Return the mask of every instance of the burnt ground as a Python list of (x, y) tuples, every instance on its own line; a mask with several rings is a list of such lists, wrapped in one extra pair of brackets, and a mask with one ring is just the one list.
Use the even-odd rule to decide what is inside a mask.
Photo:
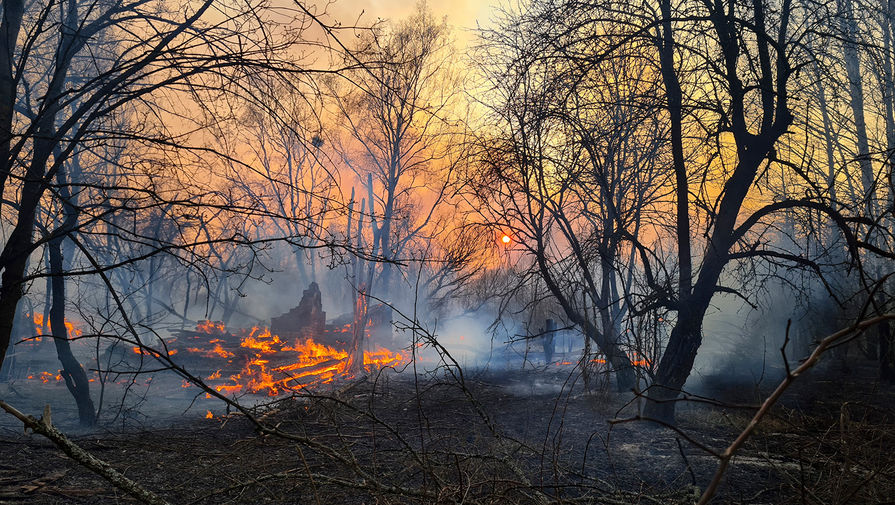
[[(243, 413), (204, 419), (194, 409), (188, 417), (172, 417), (136, 428), (107, 427), (86, 432), (61, 424), (81, 446), (174, 504), (271, 503), (549, 503), (663, 504), (692, 503), (715, 471), (717, 461), (692, 442), (721, 451), (746, 424), (754, 411), (704, 402), (680, 404), (678, 432), (641, 422), (611, 424), (606, 421), (636, 415), (636, 403), (622, 409), (632, 396), (609, 392), (597, 377), (586, 387), (566, 370), (482, 372), (465, 377), (465, 389), (452, 375), (428, 376), (415, 383), (406, 375), (383, 375), (341, 384), (325, 394), (290, 399), (255, 410), (254, 417), (281, 433), (262, 435)], [(895, 389), (877, 384), (870, 363), (850, 370), (817, 370), (797, 382), (736, 458), (714, 503), (894, 503), (895, 485)], [(0, 432), (0, 504), (77, 504), (136, 503), (67, 457), (41, 436), (24, 434), (6, 413)], [(730, 404), (753, 404), (774, 385), (772, 380), (757, 387), (715, 377), (700, 393)]]

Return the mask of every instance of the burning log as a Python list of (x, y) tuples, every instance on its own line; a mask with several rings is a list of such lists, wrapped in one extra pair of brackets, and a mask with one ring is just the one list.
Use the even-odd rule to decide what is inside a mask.
[[(170, 354), (176, 354), (194, 370), (204, 375), (209, 384), (217, 390), (228, 394), (245, 393), (275, 396), (296, 388), (329, 382), (348, 369), (346, 365), (350, 360), (346, 342), (338, 346), (327, 345), (321, 342), (348, 340), (352, 324), (346, 327), (327, 327), (323, 334), (305, 338), (280, 336), (264, 326), (230, 332), (221, 326), (202, 321), (197, 324), (196, 331), (181, 331), (176, 339), (168, 342)], [(390, 366), (404, 361), (401, 354), (384, 349), (368, 352), (359, 347), (355, 363), (357, 367), (352, 373), (356, 373), (365, 368)], [(135, 356), (142, 351), (135, 349)]]
[[(361, 289), (353, 315), (346, 314), (327, 326), (319, 286), (312, 282), (304, 292), (299, 305), (281, 316), (272, 318), (270, 328), (257, 327), (229, 332), (222, 322), (200, 321), (194, 331), (180, 331), (175, 338), (166, 342), (170, 354), (178, 353), (178, 358), (196, 372), (207, 376), (207, 381), (218, 391), (229, 393), (259, 393), (274, 396), (295, 387), (329, 382), (342, 372), (357, 374), (366, 368), (392, 366), (404, 360), (401, 354), (387, 350), (395, 344), (392, 334), (391, 307), (381, 304), (368, 307), (368, 295)], [(375, 351), (364, 351), (370, 346), (364, 342), (375, 343)], [(148, 353), (136, 347), (134, 356)]]
[(303, 366), (300, 364), (296, 364), (289, 366), (280, 367), (276, 370), (283, 372), (290, 377), (283, 382), (291, 382), (312, 375), (319, 376), (326, 372), (336, 373), (344, 360), (337, 358), (332, 358), (313, 365)]

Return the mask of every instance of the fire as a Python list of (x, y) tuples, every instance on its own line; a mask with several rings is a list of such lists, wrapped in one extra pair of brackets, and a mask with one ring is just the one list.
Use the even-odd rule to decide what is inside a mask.
[[(205, 378), (209, 385), (219, 392), (227, 394), (246, 393), (274, 396), (305, 387), (332, 381), (343, 372), (349, 356), (347, 351), (316, 342), (313, 338), (295, 339), (291, 342), (271, 332), (269, 328), (258, 326), (243, 330), (232, 336), (232, 344), (228, 345), (226, 336), (230, 335), (222, 325), (202, 321), (197, 326), (197, 333), (210, 334), (222, 337), (208, 340), (207, 346), (187, 347), (186, 351), (205, 358), (227, 358), (229, 363), (244, 363), (238, 372), (225, 375), (222, 369), (217, 369)], [(403, 354), (384, 349), (363, 352), (363, 366), (368, 371), (399, 364), (404, 361)], [(341, 332), (349, 333), (353, 325), (349, 324)]]
[(258, 350), (266, 353), (273, 352), (273, 346), (282, 342), (277, 335), (271, 335), (269, 328), (263, 328), (253, 327), (250, 335), (244, 338), (239, 346)]
[[(240, 373), (229, 377), (231, 384), (225, 384), (215, 387), (218, 391), (230, 393), (236, 392), (265, 393), (269, 396), (275, 396), (288, 390), (312, 384), (329, 382), (342, 371), (343, 363), (348, 359), (348, 353), (316, 342), (310, 339), (290, 345), (284, 345), (277, 335), (272, 335), (265, 329), (262, 334), (268, 338), (262, 341), (250, 335), (239, 345), (259, 350), (254, 357), (248, 360)], [(397, 364), (403, 360), (402, 354), (384, 350), (364, 352), (364, 366), (369, 370)], [(262, 357), (281, 353), (294, 353), (290, 358), (291, 363), (278, 366), (270, 366), (271, 360)], [(257, 329), (253, 329), (252, 334), (256, 334)]]
[[(148, 349), (144, 349), (138, 346), (133, 346), (132, 349), (134, 354), (153, 356), (157, 356), (160, 354), (155, 352)], [(176, 349), (168, 349), (168, 355), (171, 356), (177, 354), (178, 350)]]
[[(327, 345), (310, 338), (287, 338), (274, 334), (266, 327), (255, 327), (228, 333), (223, 324), (204, 321), (197, 324), (195, 334), (166, 341), (168, 356), (180, 353), (184, 360), (195, 359), (192, 366), (212, 360), (214, 364), (202, 375), (209, 386), (223, 394), (256, 394), (274, 396), (295, 391), (307, 387), (327, 383), (347, 374), (345, 366), (348, 361), (348, 351), (337, 346)], [(405, 354), (382, 348), (363, 351), (362, 367), (369, 373), (387, 367), (399, 365), (405, 361)], [(131, 352), (135, 355), (159, 358), (165, 351), (159, 347), (155, 350), (139, 346), (131, 346)], [(28, 379), (39, 380), (45, 383), (62, 380), (62, 375), (48, 371), (29, 374)], [(353, 323), (331, 330), (349, 337), (353, 331)], [(185, 380), (181, 382), (181, 388), (192, 388), (193, 384)], [(41, 315), (35, 314), (35, 325), (42, 321)]]
[(211, 411), (210, 410), (206, 412), (205, 418), (210, 419), (214, 418), (213, 417), (213, 415)]
[(43, 383), (48, 383), (51, 381), (60, 381), (63, 379), (60, 373), (55, 373), (44, 371), (36, 375), (30, 374), (25, 377), (30, 380), (39, 380)]
[(387, 350), (380, 350), (378, 351), (370, 352), (364, 351), (364, 363), (365, 367), (368, 365), (375, 365), (380, 368), (388, 366), (393, 366), (398, 364), (404, 359), (400, 353), (393, 353)]
[[(629, 359), (632, 366), (649, 368), (653, 365), (653, 361), (646, 358), (642, 357), (635, 353), (633, 356), (629, 356)], [(589, 360), (590, 363), (599, 365), (603, 365), (607, 363), (606, 357), (596, 357)], [(577, 362), (566, 361), (556, 362), (556, 365), (561, 366), (577, 365)]]
[[(44, 330), (45, 316), (41, 313), (34, 312), (32, 315), (32, 320), (34, 324), (34, 329), (35, 335), (45, 335), (43, 331)], [(74, 323), (66, 319), (64, 323), (69, 338), (81, 336), (83, 331), (75, 327)], [(40, 337), (33, 339), (36, 341), (40, 341)], [(50, 321), (46, 321), (48, 326)], [(46, 335), (50, 335), (48, 332)]]
[(54, 379), (57, 381), (63, 380), (61, 374), (55, 374), (48, 372), (41, 372), (39, 379), (44, 383), (46, 383)]
[(223, 321), (216, 321), (202, 320), (197, 323), (196, 329), (198, 332), (205, 333), (213, 335), (218, 334), (225, 334), (225, 325)]
[(198, 353), (205, 357), (213, 358), (214, 357), (229, 358), (234, 356), (234, 353), (228, 351), (224, 349), (220, 343), (216, 343), (213, 348), (208, 350), (196, 347), (192, 347), (185, 349), (189, 352), (194, 353)]

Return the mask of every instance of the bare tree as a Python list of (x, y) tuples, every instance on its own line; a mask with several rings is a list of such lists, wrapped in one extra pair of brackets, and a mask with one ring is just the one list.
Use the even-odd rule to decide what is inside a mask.
[(425, 7), (421, 7), (413, 16), (399, 23), (383, 26), (362, 43), (358, 52), (372, 62), (369, 67), (358, 72), (355, 89), (338, 100), (339, 117), (344, 118), (351, 141), (342, 144), (343, 158), (365, 188), (367, 207), (372, 234), (370, 246), (386, 260), (376, 281), (386, 290), (390, 288), (394, 261), (405, 256), (407, 249), (431, 221), (435, 207), (443, 200), (447, 182), (456, 162), (456, 110), (459, 88), (447, 24), (436, 21)]
[[(823, 6), (783, 2), (661, 2), (654, 4), (587, 3), (529, 4), (500, 31), (486, 33), (487, 61), (502, 61), (507, 71), (492, 78), (504, 92), (497, 101), (505, 106), (498, 124), (509, 125), (486, 159), (491, 178), (481, 185), (495, 187), (510, 178), (519, 181), (515, 191), (504, 191), (492, 215), (509, 215), (493, 221), (521, 233), (536, 231), (520, 240), (535, 262), (547, 264), (552, 252), (545, 238), (564, 237), (560, 244), (581, 257), (570, 234), (543, 233), (549, 223), (561, 230), (570, 215), (560, 207), (578, 198), (578, 207), (592, 211), (602, 206), (610, 221), (594, 222), (593, 258), (616, 258), (616, 272), (630, 272), (646, 289), (636, 289), (636, 314), (658, 309), (674, 313), (672, 329), (649, 393), (646, 416), (673, 423), (675, 402), (690, 373), (702, 341), (702, 324), (716, 294), (746, 297), (748, 284), (730, 285), (732, 266), (762, 260), (775, 267), (806, 268), (822, 274), (817, 258), (828, 254), (824, 247), (800, 251), (773, 237), (796, 236), (794, 216), (808, 216), (836, 230), (835, 246), (857, 259), (857, 247), (888, 256), (881, 242), (858, 233), (856, 223), (875, 236), (886, 235), (868, 210), (834, 202), (828, 190), (836, 184), (839, 172), (828, 163), (823, 171), (824, 184), (817, 185), (814, 158), (789, 133), (805, 124), (795, 114), (804, 92), (818, 89), (810, 79), (803, 80), (797, 71), (818, 61), (811, 44), (838, 13)], [(650, 173), (648, 159), (670, 178), (643, 176), (633, 194), (656, 195), (649, 234), (636, 233), (636, 222), (619, 221), (600, 186), (578, 194), (570, 188), (587, 180), (587, 172), (577, 171), (579, 153), (557, 150), (555, 144), (580, 134), (559, 121), (556, 110), (585, 111), (590, 98), (621, 85), (610, 79), (578, 88), (542, 70), (552, 68), (625, 69), (596, 75), (623, 75), (622, 83), (659, 81), (659, 88), (616, 98), (616, 107), (627, 107), (624, 117), (638, 118), (623, 124), (648, 125), (651, 118), (668, 127), (639, 130), (662, 148), (639, 151), (648, 154), (632, 165), (631, 174)], [(599, 156), (592, 156), (586, 141), (578, 144), (600, 176), (611, 186), (611, 173), (601, 170), (616, 153), (609, 134), (598, 135), (589, 144)], [(580, 286), (599, 285), (588, 278), (612, 279), (611, 268), (592, 275), (580, 270), (552, 291), (558, 298)], [(572, 272), (570, 264), (583, 265), (588, 261), (566, 260), (540, 269), (543, 277), (555, 276), (550, 271)], [(618, 243), (627, 243), (634, 256), (619, 255), (597, 239), (615, 236)], [(606, 307), (619, 298), (591, 288), (594, 307)], [(861, 162), (865, 190), (879, 183), (868, 162)], [(830, 120), (823, 121), (828, 153), (833, 145)], [(856, 135), (858, 159), (863, 158), (865, 133)], [(562, 25), (558, 36), (541, 26)], [(617, 150), (630, 157), (632, 145), (624, 144)], [(612, 110), (612, 100), (600, 104), (606, 111)], [(630, 69), (651, 68), (651, 72), (639, 73)], [(853, 84), (851, 97), (861, 94)], [(844, 48), (854, 46), (845, 36)], [(523, 97), (540, 97), (534, 103)]]
[(648, 213), (664, 192), (667, 131), (647, 98), (658, 95), (659, 73), (645, 56), (643, 47), (631, 47), (631, 53), (604, 59), (577, 56), (598, 52), (602, 42), (586, 31), (578, 32), (574, 27), (588, 18), (587, 12), (565, 5), (556, 11), (552, 5), (534, 4), (528, 12), (506, 18), (500, 27), (486, 33), (480, 61), (484, 61), (494, 129), (501, 133), (481, 138), (481, 168), (469, 174), (466, 182), (489, 225), (511, 231), (513, 245), (526, 261), (516, 267), (533, 269), (562, 309), (564, 317), (581, 328), (589, 340), (593, 340), (616, 372), (618, 388), (626, 391), (635, 386), (629, 350), (622, 338), (622, 325), (631, 308), (628, 302), (634, 282), (637, 238), (648, 225)]
[[(216, 126), (229, 120), (232, 104), (250, 102), (272, 113), (273, 105), (251, 86), (263, 76), (280, 89), (313, 90), (306, 85), (314, 71), (296, 52), (298, 45), (325, 51), (327, 42), (307, 38), (306, 28), (320, 20), (298, 3), (273, 17), (265, 2), (202, 2), (188, 6), (120, 0), (90, 4), (53, 0), (29, 3), (3, 2), (0, 53), (0, 179), (3, 190), (5, 240), (0, 253), (0, 357), (7, 352), (17, 307), (29, 282), (47, 276), (52, 286), (51, 326), (57, 342), (66, 338), (62, 325), (66, 277), (95, 276), (107, 290), (144, 286), (142, 308), (132, 299), (115, 298), (120, 311), (133, 309), (140, 320), (159, 310), (171, 312), (159, 303), (158, 275), (170, 261), (186, 267), (207, 266), (208, 246), (223, 244), (257, 250), (268, 243), (290, 239), (283, 235), (260, 236), (228, 228), (226, 223), (266, 218), (298, 222), (306, 218), (236, 200), (223, 179), (213, 174), (229, 162), (251, 167), (237, 152), (218, 149), (212, 139)], [(44, 247), (49, 251), (51, 273), (29, 272), (29, 258)], [(77, 378), (80, 365), (60, 349), (66, 373), (89, 400), (85, 382)], [(248, 254), (248, 260), (220, 267), (220, 271), (251, 271), (256, 254)], [(195, 218), (216, 213), (219, 218), (203, 234)], [(42, 217), (48, 209), (63, 209), (61, 223), (44, 223)], [(64, 250), (74, 244), (82, 259), (65, 265)], [(81, 173), (65, 172), (74, 162), (85, 168)], [(126, 327), (133, 329), (133, 320), (122, 314)], [(130, 271), (143, 279), (137, 282), (126, 272)]]
[[(349, 90), (334, 85), (337, 118), (345, 123), (345, 140), (337, 141), (344, 162), (356, 176), (362, 189), (356, 202), (354, 190), (349, 205), (357, 217), (348, 222), (348, 235), (355, 234), (355, 240), (363, 240), (370, 255), (382, 260), (355, 266), (352, 280), (361, 297), (369, 296), (396, 303), (395, 289), (399, 285), (393, 276), (397, 272), (406, 277), (407, 272), (397, 271), (396, 264), (411, 259), (420, 244), (427, 241), (440, 204), (445, 200), (451, 176), (460, 158), (462, 123), (458, 118), (459, 77), (453, 61), (455, 56), (446, 22), (436, 20), (422, 3), (412, 16), (403, 21), (378, 27), (361, 40), (355, 53), (370, 63), (354, 75)], [(355, 311), (362, 316), (355, 324), (364, 325), (366, 311)], [(362, 230), (360, 223), (364, 221), (370, 230)], [(358, 300), (354, 306), (364, 305)]]

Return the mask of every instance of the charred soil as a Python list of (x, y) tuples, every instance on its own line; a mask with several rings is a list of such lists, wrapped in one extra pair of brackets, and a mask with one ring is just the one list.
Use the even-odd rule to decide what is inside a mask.
[[(642, 421), (616, 422), (637, 416), (637, 402), (591, 383), (587, 388), (576, 374), (553, 369), (482, 372), (463, 378), (444, 372), (414, 381), (401, 374), (380, 374), (347, 383), (326, 394), (304, 394), (256, 409), (252, 417), (277, 431), (261, 435), (248, 415), (234, 414), (207, 419), (180, 419), (165, 426), (72, 433), (73, 441), (174, 504), (341, 503), (692, 503), (716, 470), (717, 460), (704, 449), (721, 451), (737, 436), (754, 412), (743, 404), (755, 404), (767, 387), (724, 384), (703, 393), (719, 402), (691, 401), (679, 405), (677, 431)], [(735, 459), (715, 503), (884, 503), (895, 495), (895, 392), (873, 379), (874, 371), (868, 364), (845, 374), (838, 370), (817, 370), (793, 388)], [(31, 504), (114, 503), (134, 501), (67, 457), (45, 439), (16, 430), (6, 422), (0, 436), (0, 503)]]

